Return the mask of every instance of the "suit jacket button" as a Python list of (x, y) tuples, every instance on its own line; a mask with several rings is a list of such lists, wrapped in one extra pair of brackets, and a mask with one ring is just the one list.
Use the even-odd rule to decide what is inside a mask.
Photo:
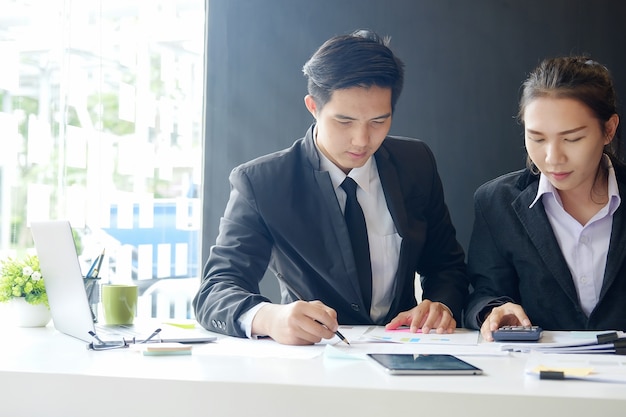
[(352, 302), (351, 307), (354, 311), (360, 311), (360, 308), (358, 304), (353, 303)]
[(213, 327), (218, 327), (217, 321), (214, 319), (210, 321), (212, 322), (211, 323)]

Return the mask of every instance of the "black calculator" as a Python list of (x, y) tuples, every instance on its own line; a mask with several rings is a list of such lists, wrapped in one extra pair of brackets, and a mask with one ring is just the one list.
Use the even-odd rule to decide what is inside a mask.
[(529, 342), (534, 342), (540, 339), (543, 331), (541, 327), (537, 326), (503, 326), (492, 333), (494, 340), (498, 342), (508, 341)]

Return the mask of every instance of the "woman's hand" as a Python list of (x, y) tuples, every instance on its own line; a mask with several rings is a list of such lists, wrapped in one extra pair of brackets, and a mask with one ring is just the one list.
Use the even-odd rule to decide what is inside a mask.
[(492, 332), (503, 326), (531, 326), (531, 323), (524, 310), (520, 305), (509, 302), (500, 306), (493, 308), (486, 318), (481, 327), (481, 335), (485, 341), (494, 341)]

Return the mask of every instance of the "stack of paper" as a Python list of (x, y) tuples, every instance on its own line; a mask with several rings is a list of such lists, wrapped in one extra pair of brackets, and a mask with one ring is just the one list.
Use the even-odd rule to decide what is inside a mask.
[(549, 353), (572, 353), (585, 354), (590, 353), (601, 354), (617, 354), (626, 355), (626, 334), (622, 332), (556, 332), (554, 331), (550, 332), (544, 331), (544, 335), (539, 342), (509, 343), (501, 343), (501, 349), (510, 351), (527, 352), (531, 351)]

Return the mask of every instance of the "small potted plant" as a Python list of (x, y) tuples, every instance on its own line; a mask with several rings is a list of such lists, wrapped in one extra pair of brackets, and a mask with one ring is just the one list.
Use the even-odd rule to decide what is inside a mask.
[(17, 325), (24, 327), (38, 327), (47, 325), (51, 318), (44, 280), (40, 270), (39, 261), (37, 255), (30, 255), (21, 260), (10, 258), (1, 261), (0, 278), (0, 302), (6, 302), (11, 304)]

